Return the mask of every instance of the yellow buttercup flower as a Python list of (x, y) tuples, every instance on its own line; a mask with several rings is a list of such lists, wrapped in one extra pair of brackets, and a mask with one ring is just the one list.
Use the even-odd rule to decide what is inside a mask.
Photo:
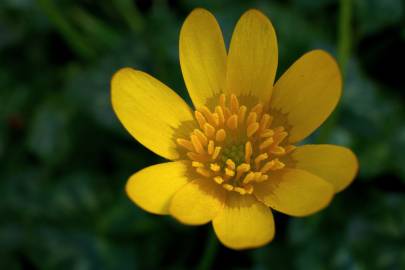
[(225, 246), (236, 249), (252, 248), (264, 245), (273, 239), (275, 231), (272, 209), (294, 216), (305, 216), (321, 210), (329, 204), (334, 194), (342, 190), (350, 184), (358, 169), (357, 158), (348, 148), (331, 145), (296, 145), (323, 123), (335, 107), (341, 95), (341, 75), (334, 58), (322, 50), (314, 50), (302, 56), (274, 83), (278, 61), (277, 36), (268, 18), (257, 10), (248, 10), (238, 21), (227, 53), (219, 25), (212, 14), (202, 9), (196, 9), (186, 19), (180, 33), (180, 61), (183, 77), (194, 106), (195, 112), (172, 90), (146, 73), (128, 68), (120, 69), (112, 78), (112, 103), (116, 114), (128, 132), (144, 145), (157, 154), (172, 161), (145, 168), (131, 176), (126, 187), (127, 194), (139, 207), (156, 214), (170, 214), (182, 223), (196, 225), (212, 222), (216, 235)]

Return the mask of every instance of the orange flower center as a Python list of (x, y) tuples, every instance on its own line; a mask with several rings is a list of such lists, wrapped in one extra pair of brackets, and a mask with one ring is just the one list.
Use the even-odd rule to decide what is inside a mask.
[(259, 103), (251, 108), (240, 104), (238, 99), (233, 93), (227, 103), (226, 97), (223, 93), (219, 98), (219, 103), (212, 112), (208, 107), (204, 106), (195, 111), (195, 117), (200, 129), (194, 129), (188, 139), (181, 138), (177, 139), (177, 143), (188, 151), (187, 155), (196, 171), (201, 176), (211, 179), (227, 190), (237, 192), (241, 194), (251, 194), (254, 189), (254, 183), (266, 181), (269, 174), (273, 171), (281, 169), (286, 165), (278, 159), (290, 152), (296, 147), (286, 142), (287, 132), (283, 126), (272, 127), (273, 116), (264, 112), (263, 104)]

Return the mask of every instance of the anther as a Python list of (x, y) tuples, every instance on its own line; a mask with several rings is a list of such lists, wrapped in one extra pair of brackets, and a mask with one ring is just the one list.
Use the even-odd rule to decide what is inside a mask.
[(266, 129), (261, 133), (260, 137), (264, 138), (268, 137), (272, 137), (274, 135), (274, 131), (270, 129)]
[(206, 146), (208, 142), (208, 140), (206, 136), (201, 130), (197, 129), (195, 129), (194, 132), (195, 134), (203, 145)]
[(204, 167), (204, 164), (200, 162), (196, 161), (192, 161), (192, 166), (196, 168), (203, 167)]
[(203, 176), (209, 178), (207, 177), (211, 177), (211, 173), (206, 169), (201, 167), (197, 168), (196, 167), (196, 172)]
[(217, 146), (216, 146), (212, 155), (211, 156), (212, 160), (216, 160), (220, 153), (221, 149), (221, 147)]
[(221, 184), (225, 181), (224, 180), (221, 176), (216, 176), (215, 178), (214, 176), (214, 181), (219, 184)]
[(273, 160), (267, 162), (261, 167), (260, 172), (264, 174), (265, 174), (270, 170), (271, 170), (274, 165), (275, 165), (275, 161)]
[(260, 122), (260, 130), (262, 131), (266, 129), (269, 125), (271, 123), (269, 123), (272, 118), (271, 117), (269, 114), (264, 114), (261, 119)]
[(263, 105), (260, 103), (258, 103), (258, 104), (254, 106), (251, 110), (253, 112), (254, 112), (259, 116), (260, 116), (263, 110)]
[(204, 154), (205, 152), (205, 151), (200, 141), (196, 135), (192, 134), (190, 137), (192, 143), (196, 152), (199, 154)]
[(254, 112), (250, 112), (247, 118), (247, 125), (250, 125), (252, 123), (257, 122), (257, 114)]
[(254, 159), (256, 160), (254, 160), (256, 168), (259, 168), (261, 162), (267, 159), (268, 158), (268, 154), (267, 153), (263, 153), (259, 155)]
[(235, 130), (238, 126), (238, 116), (235, 114), (232, 115), (232, 116), (228, 118), (227, 122), (227, 126), (232, 130)]
[(281, 169), (285, 167), (285, 164), (277, 159), (274, 160), (274, 166), (270, 169), (274, 170), (278, 170)]
[(231, 177), (235, 175), (235, 171), (228, 168), (225, 168), (225, 175), (229, 177)]
[(221, 106), (222, 107), (226, 107), (226, 98), (225, 94), (221, 94), (219, 99), (219, 103)]
[(280, 146), (276, 146), (272, 147), (269, 151), (271, 153), (275, 155), (282, 155), (286, 153), (284, 152), (286, 152), (284, 148)]
[(250, 169), (250, 164), (244, 163), (243, 163), (239, 165), (236, 170), (237, 172), (236, 177), (237, 181), (242, 175), (244, 173), (248, 172)]
[(239, 103), (237, 97), (233, 94), (232, 93), (230, 102), (231, 108), (232, 113), (237, 113), (239, 108)]
[(239, 125), (243, 125), (242, 124), (244, 121), (247, 109), (247, 107), (243, 105), (241, 106), (240, 106), (238, 114), (238, 121)]
[(183, 138), (178, 138), (176, 141), (179, 145), (186, 149), (190, 151), (194, 151), (194, 148), (192, 143), (188, 140), (182, 139)]
[(229, 184), (224, 184), (222, 185), (226, 190), (231, 191), (235, 188), (231, 185)]
[(248, 141), (247, 143), (246, 141), (245, 148), (245, 161), (246, 163), (250, 163), (251, 158), (252, 154), (252, 145), (250, 141)]
[(259, 145), (259, 149), (262, 150), (266, 149), (267, 148), (272, 145), (274, 141), (272, 137), (271, 137), (267, 139)]
[(273, 136), (275, 144), (279, 144), (280, 143), (287, 137), (288, 133), (286, 132), (280, 132), (278, 133), (277, 133)]
[(224, 125), (225, 121), (224, 113), (222, 108), (220, 106), (216, 106), (215, 111), (218, 116), (219, 121), (219, 125), (222, 126)]
[(227, 165), (229, 169), (234, 170), (235, 170), (236, 165), (231, 159), (227, 159), (226, 161), (226, 165)]
[(213, 140), (210, 140), (208, 144), (207, 150), (209, 155), (212, 155), (213, 154), (215, 145)]
[(215, 163), (211, 163), (210, 165), (210, 169), (215, 172), (216, 172), (220, 171), (221, 167), (217, 164)]
[(213, 137), (215, 134), (215, 129), (211, 124), (207, 123), (205, 123), (204, 126), (204, 131), (207, 137), (209, 138), (213, 138)]
[(234, 190), (235, 191), (242, 195), (243, 195), (247, 193), (245, 189), (240, 187), (235, 187)]
[(254, 181), (254, 176), (255, 176), (254, 172), (249, 172), (244, 178), (242, 182), (245, 184), (246, 184), (252, 181), (253, 179)]
[(195, 111), (195, 117), (200, 127), (203, 128), (204, 124), (207, 122), (205, 118), (201, 112), (197, 111)]
[(226, 133), (224, 129), (221, 129), (217, 131), (215, 135), (215, 140), (218, 142), (222, 142), (224, 141), (226, 137)]
[(249, 126), (247, 128), (247, 136), (250, 137), (254, 135), (259, 128), (259, 124), (256, 122), (249, 124)]
[(209, 109), (206, 106), (202, 106), (199, 110), (205, 117), (210, 124), (215, 126), (215, 119), (213, 115)]

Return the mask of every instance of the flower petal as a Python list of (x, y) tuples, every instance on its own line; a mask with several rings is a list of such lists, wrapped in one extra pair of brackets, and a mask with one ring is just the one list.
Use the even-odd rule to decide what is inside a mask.
[(130, 199), (140, 207), (149, 212), (156, 214), (169, 214), (169, 209), (170, 201), (175, 193), (183, 186), (189, 182), (186, 174), (188, 163), (184, 161), (176, 161), (172, 162), (162, 163), (148, 167), (132, 175), (129, 179), (126, 186), (126, 192)]
[(277, 41), (275, 31), (269, 19), (263, 14), (256, 10), (249, 10), (243, 14), (236, 26), (231, 40), (228, 58), (226, 85), (226, 92), (238, 95), (251, 95), (259, 98), (262, 102), (266, 102), (270, 98), (272, 90), (278, 62), (278, 56)]
[(214, 16), (206, 10), (200, 8), (196, 9), (188, 16), (183, 25), (180, 34), (180, 45), (179, 52), (181, 68), (186, 85), (193, 103), (196, 108), (206, 105), (208, 99), (223, 91), (226, 69), (226, 50), (221, 30)]
[(242, 249), (258, 247), (266, 244), (273, 239), (275, 232), (275, 228), (273, 216), (270, 209), (251, 195), (240, 195), (232, 192), (228, 194), (227, 200), (223, 209), (213, 220), (213, 227), (220, 241), (227, 247), (235, 249)]
[(226, 190), (210, 179), (198, 179), (192, 181), (180, 189), (174, 196), (171, 202), (170, 208), (169, 210), (171, 214), (181, 222), (190, 225), (197, 225), (204, 224), (212, 220), (222, 208), (224, 203)]
[[(112, 105), (115, 112), (121, 122), (131, 135), (148, 148), (159, 155), (168, 159), (176, 159), (180, 156), (177, 151), (177, 146), (173, 137), (178, 128), (187, 126), (188, 123), (194, 122), (192, 112), (186, 103), (174, 92), (162, 83), (145, 73), (128, 68), (123, 68), (114, 75), (111, 84)], [(189, 132), (184, 131), (186, 135)]]
[(293, 169), (287, 169), (271, 173), (267, 181), (257, 184), (254, 192), (257, 198), (268, 206), (276, 210), (292, 216), (305, 216), (316, 212), (327, 206), (333, 197), (334, 191), (333, 186), (317, 176), (303, 170)]
[(310, 134), (324, 122), (334, 109), (341, 95), (342, 82), (339, 68), (334, 58), (327, 53), (321, 50), (314, 50), (304, 55), (295, 62), (282, 76), (274, 86), (273, 95), (270, 102), (270, 108), (281, 113), (286, 115), (288, 124), (292, 126), (290, 133), (289, 141), (293, 143), (302, 140)]
[(358, 162), (356, 157), (350, 149), (344, 147), (332, 145), (306, 145), (298, 147), (291, 155), (291, 157), (296, 163), (294, 168), (305, 170), (313, 174), (318, 176), (332, 184), (334, 186), (335, 192), (339, 192), (348, 186), (353, 180), (358, 170)]

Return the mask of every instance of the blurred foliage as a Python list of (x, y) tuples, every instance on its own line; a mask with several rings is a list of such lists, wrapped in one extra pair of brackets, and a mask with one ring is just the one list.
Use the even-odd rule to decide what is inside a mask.
[[(109, 81), (113, 73), (121, 67), (129, 66), (146, 71), (167, 84), (188, 100), (178, 63), (178, 35), (182, 22), (190, 11), (198, 6), (211, 10), (217, 17), (228, 42), (235, 22), (245, 9), (252, 7), (259, 8), (271, 18), (278, 34), (280, 60), (278, 76), (303, 53), (314, 48), (323, 48), (336, 55), (338, 40), (339, 1), (335, 0), (312, 1), (308, 0), (273, 1), (209, 0), (148, 1), (144, 0), (91, 1), (45, 0), (1, 0), (0, 8), (0, 269), (193, 269), (201, 259), (210, 226), (186, 227), (167, 217), (154, 216), (144, 212), (132, 204), (124, 193), (125, 181), (133, 172), (162, 160), (140, 145), (125, 132), (112, 112), (109, 96)], [(405, 3), (401, 0), (353, 0), (351, 59), (347, 66), (344, 93), (328, 142), (349, 146), (359, 155), (361, 167), (359, 176), (348, 190), (337, 196), (330, 207), (318, 214), (302, 219), (276, 214), (277, 233), (275, 241), (266, 247), (251, 251), (237, 252), (221, 247), (216, 255), (213, 269), (405, 269), (405, 82), (402, 68), (405, 57)], [(317, 133), (310, 139), (317, 140)]]

